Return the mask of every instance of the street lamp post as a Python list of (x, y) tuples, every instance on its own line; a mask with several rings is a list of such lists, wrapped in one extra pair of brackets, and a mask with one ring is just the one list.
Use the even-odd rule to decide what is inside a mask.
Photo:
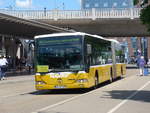
[(133, 14), (133, 0), (129, 0), (130, 14), (131, 12), (131, 19), (134, 19)]
[(46, 6), (44, 9), (44, 16), (46, 16)]
[(65, 5), (63, 1), (63, 10), (65, 10)]
[(55, 10), (57, 10), (57, 0), (54, 1)]

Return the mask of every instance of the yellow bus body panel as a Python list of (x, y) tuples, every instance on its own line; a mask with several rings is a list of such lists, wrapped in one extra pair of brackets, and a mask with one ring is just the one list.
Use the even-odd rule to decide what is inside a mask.
[(77, 82), (77, 80), (84, 79), (88, 80), (89, 81), (88, 77), (88, 73), (74, 73), (70, 74), (66, 77), (57, 77), (57, 73), (56, 76), (46, 75), (36, 75), (35, 78), (36, 83), (37, 81), (41, 81), (44, 83), (40, 84), (36, 84), (35, 86), (37, 90), (49, 89), (60, 89), (58, 88), (56, 88), (56, 86), (60, 86), (60, 88), (61, 90), (61, 88), (65, 89), (78, 88), (89, 88), (90, 86), (90, 82), (86, 82), (82, 83)]
[(93, 79), (92, 84), (93, 82), (93, 86), (95, 82), (94, 80), (96, 80), (94, 78), (96, 74), (96, 71), (98, 73), (98, 77), (99, 83), (105, 82), (106, 81), (110, 79), (110, 69), (112, 65), (101, 65), (103, 66), (99, 65), (101, 66), (94, 66), (90, 68), (89, 74)]
[(116, 63), (116, 75), (117, 77), (121, 77), (121, 76), (126, 74), (126, 65), (122, 63), (118, 63), (117, 65)]
[[(95, 84), (95, 76), (97, 72), (98, 74), (98, 82), (101, 83), (110, 80), (111, 76), (111, 72), (112, 66), (111, 64), (109, 65), (105, 65), (91, 66), (88, 73), (85, 72), (77, 73), (70, 72), (69, 74), (65, 74), (65, 71), (62, 75), (59, 73), (51, 73), (43, 75), (35, 75), (35, 80), (36, 84), (35, 86), (37, 90), (54, 89), (65, 89), (82, 88), (89, 88), (94, 86)], [(126, 73), (126, 65), (124, 64), (116, 64), (116, 77), (121, 77), (121, 75), (125, 75)], [(78, 82), (78, 80), (88, 80), (85, 82)]]

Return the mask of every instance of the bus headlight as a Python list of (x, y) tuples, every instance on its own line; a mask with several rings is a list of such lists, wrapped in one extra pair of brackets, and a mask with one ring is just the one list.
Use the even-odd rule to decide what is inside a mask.
[(80, 79), (78, 80), (77, 81), (77, 82), (82, 83), (88, 82), (88, 80), (86, 79)]
[(36, 85), (41, 85), (46, 83), (42, 81), (36, 81)]

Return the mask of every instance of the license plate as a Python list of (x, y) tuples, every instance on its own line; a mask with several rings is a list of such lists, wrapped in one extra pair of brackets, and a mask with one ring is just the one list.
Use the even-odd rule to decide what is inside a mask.
[(55, 86), (55, 88), (60, 89), (62, 89), (66, 87), (64, 86)]

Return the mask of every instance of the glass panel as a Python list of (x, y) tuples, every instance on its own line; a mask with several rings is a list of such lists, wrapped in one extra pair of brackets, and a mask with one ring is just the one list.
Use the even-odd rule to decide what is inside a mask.
[(115, 46), (116, 52), (116, 63), (124, 63), (125, 61), (125, 49), (121, 44), (117, 44), (116, 42)]
[[(87, 9), (96, 8), (129, 8), (133, 7), (133, 0), (83, 0), (84, 8), (86, 9), (89, 8)], [(90, 7), (86, 7), (85, 3), (86, 5), (88, 3)], [(96, 6), (98, 5), (94, 5), (98, 3), (100, 5)]]
[(82, 57), (81, 40), (81, 36), (80, 38), (76, 36), (68, 36), (66, 37), (55, 37), (45, 38), (37, 39), (37, 58), (37, 65), (48, 65), (51, 70), (55, 71), (59, 70), (57, 71), (75, 70), (81, 70), (83, 67)]
[(102, 40), (97, 38), (87, 37), (86, 36), (86, 40), (85, 38), (87, 44), (90, 44), (92, 48), (92, 53), (91, 55), (87, 55), (87, 64), (90, 65), (96, 65), (107, 64), (112, 63), (112, 57), (111, 46), (111, 42)]

